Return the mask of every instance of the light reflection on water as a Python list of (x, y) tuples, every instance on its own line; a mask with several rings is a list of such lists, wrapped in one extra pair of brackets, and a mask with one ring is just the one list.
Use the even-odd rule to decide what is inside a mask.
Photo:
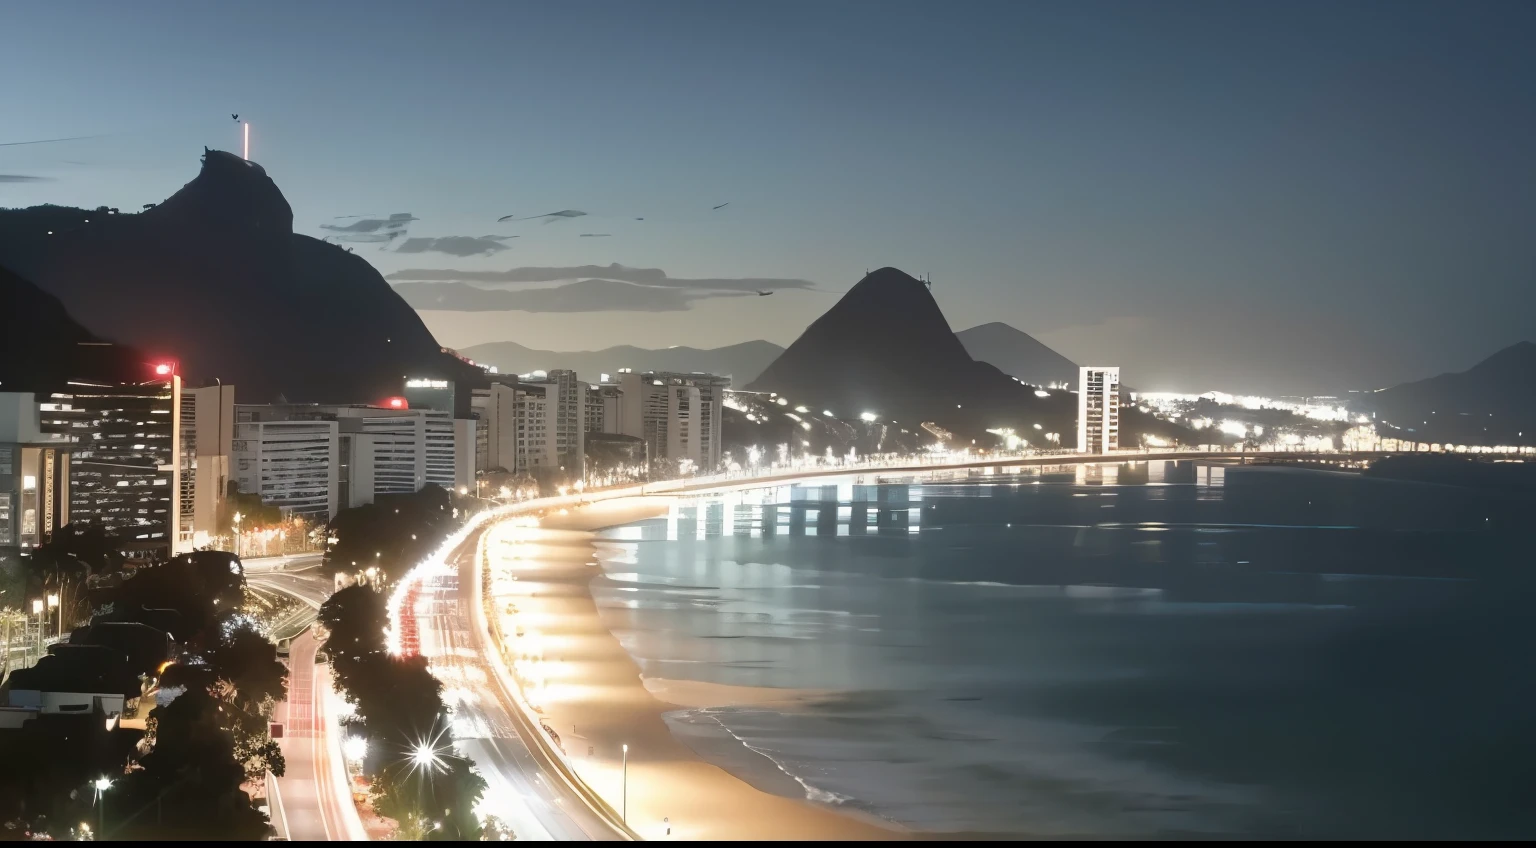
[(780, 769), (829, 798), (921, 827), (1022, 834), (1427, 837), (1527, 835), (1533, 818), (1513, 786), (1532, 786), (1531, 677), (1523, 524), (1530, 504), (1497, 495), (1344, 475), (1162, 463), (957, 474), (891, 483), (785, 487), (679, 500), (666, 518), (602, 533), (606, 580), (594, 581), (604, 617), (648, 676), (833, 693), (813, 707), (681, 711), (670, 718), (675, 731), (711, 759), (775, 792)]

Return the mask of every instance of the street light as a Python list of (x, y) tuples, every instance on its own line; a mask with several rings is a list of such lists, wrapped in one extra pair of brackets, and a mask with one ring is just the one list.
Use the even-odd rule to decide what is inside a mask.
[(113, 785), (113, 781), (103, 775), (92, 783), (95, 791), (95, 801), (98, 811), (98, 834), (105, 837), (104, 818), (104, 793)]
[(240, 556), (241, 541), (240, 536), (240, 525), (243, 517), (241, 513), (237, 511), (233, 517), (233, 522), (235, 533), (235, 550), (234, 552), (236, 557)]
[(627, 755), (629, 747), (627, 743), (622, 745), (623, 756), (621, 806), (621, 818), (627, 826)]

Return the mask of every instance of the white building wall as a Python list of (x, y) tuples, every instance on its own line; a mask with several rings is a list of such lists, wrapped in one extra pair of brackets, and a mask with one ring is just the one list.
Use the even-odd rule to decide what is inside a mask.
[(325, 520), (339, 511), (339, 443), (337, 422), (321, 420), (243, 422), (238, 424), (232, 452), (235, 476), (241, 491), (259, 495), (264, 503), (280, 508), (284, 513)]
[(1118, 449), (1119, 421), (1119, 367), (1107, 366), (1084, 366), (1079, 368), (1078, 393), (1078, 451), (1085, 453), (1106, 453)]

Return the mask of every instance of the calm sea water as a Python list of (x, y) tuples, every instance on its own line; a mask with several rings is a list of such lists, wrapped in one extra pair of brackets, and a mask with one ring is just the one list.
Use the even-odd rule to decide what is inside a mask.
[(669, 715), (670, 727), (702, 755), (764, 789), (871, 813), (921, 830), (1042, 836), (1525, 837), (1536, 835), (1536, 625), (1529, 539), (1531, 504), (1506, 495), (1334, 473), (1160, 463), (1061, 471), (914, 479), (904, 484), (785, 487), (680, 502), (667, 518), (605, 531), (596, 593), (606, 621), (649, 677), (817, 691), (818, 697), (794, 707), (682, 710)]

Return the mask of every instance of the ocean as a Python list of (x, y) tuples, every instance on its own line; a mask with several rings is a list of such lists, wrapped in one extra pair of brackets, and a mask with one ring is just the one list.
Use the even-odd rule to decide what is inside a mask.
[(797, 697), (787, 704), (677, 710), (666, 717), (671, 730), (702, 756), (760, 788), (878, 817), (931, 834), (1107, 838), (1518, 838), (1536, 835), (1536, 733), (1529, 502), (1503, 494), (1321, 471), (1158, 462), (932, 475), (896, 481), (850, 480), (678, 499), (667, 517), (600, 532), (601, 576), (592, 584), (604, 621), (649, 678), (784, 689)]

